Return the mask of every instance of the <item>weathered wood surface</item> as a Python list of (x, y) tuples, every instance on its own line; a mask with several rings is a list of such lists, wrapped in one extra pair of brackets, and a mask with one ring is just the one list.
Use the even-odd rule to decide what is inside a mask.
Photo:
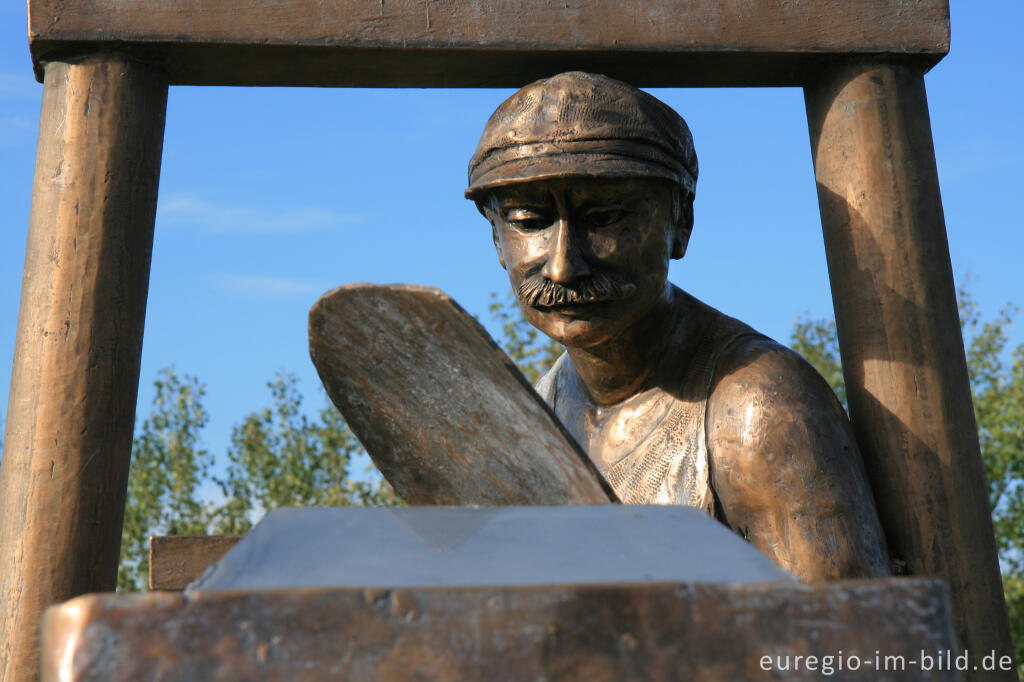
[(31, 680), (37, 676), (38, 620), (44, 607), (84, 593), (115, 588), (135, 409), (167, 91), (166, 82), (145, 67), (124, 57), (91, 57), (75, 64), (52, 62), (46, 70), (30, 223), (0, 481), (0, 613), (0, 680)]
[[(831, 283), (851, 417), (861, 447), (892, 556), (907, 562), (910, 574), (938, 576), (949, 581), (961, 645), (971, 651), (1012, 651), (962, 340), (934, 156), (923, 76), (900, 66), (868, 65), (840, 68), (805, 93)], [(978, 679), (1016, 679), (1011, 672)]]
[(150, 536), (149, 586), (151, 590), (179, 591), (201, 576), (205, 570), (220, 559), (242, 539), (241, 535), (222, 535), (218, 536)]
[[(588, 682), (626, 682), (632, 680), (832, 680), (807, 664), (785, 671), (762, 665), (763, 656), (819, 656), (853, 655), (867, 661), (854, 672), (845, 664), (835, 680), (959, 680), (956, 671), (919, 671), (920, 652), (955, 650), (944, 584), (929, 580), (885, 580), (811, 586), (684, 584), (483, 588), (300, 590), (200, 593), (190, 598), (170, 594), (85, 596), (48, 611), (44, 631), (44, 681), (51, 682), (165, 680), (371, 680), (378, 682), (417, 680), (554, 680)], [(913, 662), (900, 671), (879, 674), (874, 665), (876, 652)]]
[(140, 50), (163, 67), (172, 83), (193, 84), (518, 87), (529, 80), (572, 68), (606, 73), (640, 86), (725, 85), (798, 85), (825, 57), (863, 54), (906, 56), (927, 67), (949, 51), (949, 0), (668, 0), (622, 3), (618, 0), (590, 0), (568, 3), (545, 0), (496, 0), (489, 2), (394, 0), (371, 2), (356, 0), (181, 0), (171, 3), (160, 0), (66, 2), (62, 0), (29, 0), (29, 38), (36, 65), (70, 53), (90, 52), (115, 42), (121, 50)]
[(309, 320), (310, 354), (328, 394), (397, 494), (410, 504), (552, 505), (605, 503), (616, 499), (611, 487), (518, 370), (478, 323), (445, 294), (434, 288), (409, 285), (378, 286), (358, 283), (329, 291), (311, 308)]

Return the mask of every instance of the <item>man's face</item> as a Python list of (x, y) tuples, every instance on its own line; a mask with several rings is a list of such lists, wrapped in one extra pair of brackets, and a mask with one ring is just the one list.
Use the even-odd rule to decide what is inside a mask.
[(589, 347), (617, 337), (647, 315), (666, 295), (668, 267), (674, 244), (683, 237), (673, 205), (673, 188), (662, 182), (639, 179), (570, 179), (525, 182), (495, 189), (483, 208), (493, 227), (496, 248), (527, 321), (547, 335), (568, 347)]

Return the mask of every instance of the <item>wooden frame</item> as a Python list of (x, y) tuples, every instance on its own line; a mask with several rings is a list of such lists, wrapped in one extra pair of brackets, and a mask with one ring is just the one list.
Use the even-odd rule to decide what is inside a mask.
[(29, 0), (29, 33), (36, 73), (45, 86), (25, 274), (0, 483), (0, 556), (15, 558), (0, 586), (0, 679), (31, 679), (38, 668), (36, 628), (43, 607), (88, 592), (114, 588), (134, 415), (167, 86), (173, 84), (372, 86), (512, 86), (568, 68), (600, 71), (642, 86), (803, 85), (852, 421), (867, 464), (891, 550), (914, 574), (937, 575), (949, 580), (961, 646), (973, 652), (1011, 649), (959, 326), (922, 74), (949, 50), (949, 0), (650, 0), (625, 7), (615, 0), (494, 0), (477, 2), (394, 0), (176, 0)]
[(644, 86), (800, 85), (829, 58), (895, 55), (927, 68), (939, 60), (949, 49), (948, 0), (857, 0), (748, 0), (725, 3), (718, 0), (658, 0), (632, 4), (609, 0), (557, 3), (546, 0), (489, 0), (485, 2), (398, 0), (306, 0), (284, 3), (277, 0), (137, 0), (127, 4), (121, 0), (32, 0), (29, 4), (30, 43), (39, 77), (44, 62), (109, 46), (138, 55), (162, 67), (170, 84), (402, 87), (518, 87), (535, 78), (571, 68), (596, 70)]

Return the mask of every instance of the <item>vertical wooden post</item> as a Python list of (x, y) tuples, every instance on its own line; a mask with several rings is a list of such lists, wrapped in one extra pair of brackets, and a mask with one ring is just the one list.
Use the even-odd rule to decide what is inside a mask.
[[(965, 359), (935, 162), (923, 76), (919, 70), (900, 65), (856, 64), (835, 66), (805, 92), (820, 207), (849, 406), (858, 441), (863, 451), (892, 555), (907, 562), (910, 574), (944, 577), (950, 585), (961, 648), (970, 651), (972, 665), (993, 648), (999, 657), (1012, 652)], [(1016, 679), (1012, 673), (995, 673), (985, 679)]]
[(95, 55), (72, 62), (53, 62), (46, 66), (33, 196), (0, 483), (0, 555), (4, 561), (0, 581), (0, 680), (33, 680), (38, 674), (37, 629), (42, 608), (86, 592), (113, 590), (116, 578), (135, 410), (167, 92), (166, 80), (141, 63), (116, 55)]

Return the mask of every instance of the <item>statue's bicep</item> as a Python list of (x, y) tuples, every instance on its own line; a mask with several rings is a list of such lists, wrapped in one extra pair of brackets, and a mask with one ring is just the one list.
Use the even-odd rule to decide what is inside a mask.
[(886, 566), (884, 545), (871, 492), (848, 421), (827, 385), (798, 355), (766, 341), (741, 350), (722, 365), (709, 401), (707, 431), (712, 486), (723, 520), (754, 544), (805, 580), (885, 574)]

